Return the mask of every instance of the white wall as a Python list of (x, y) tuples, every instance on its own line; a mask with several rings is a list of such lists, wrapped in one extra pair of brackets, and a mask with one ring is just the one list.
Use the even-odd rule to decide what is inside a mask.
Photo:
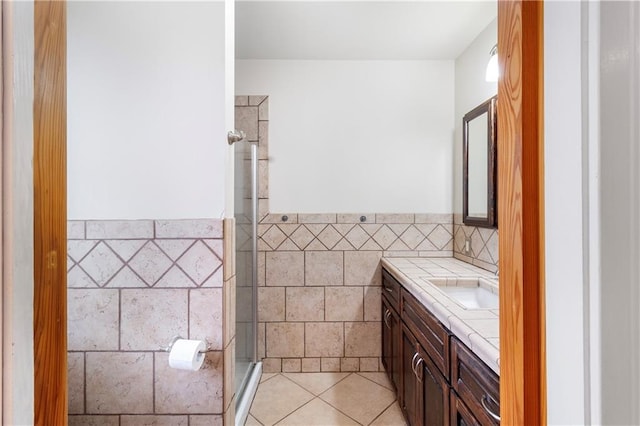
[(270, 95), (269, 169), (270, 210), (274, 212), (408, 212), (451, 213), (452, 192), (454, 68), (453, 61), (341, 61), (239, 60), (236, 64), (236, 94), (241, 95)]
[(3, 424), (18, 425), (33, 424), (34, 398), (33, 297), (34, 293), (33, 216), (33, 142), (34, 48), (34, 6), (32, 1), (3, 3), (3, 68), (4, 72), (3, 145), (3, 251), (3, 292), (2, 296), (3, 312), (3, 363), (2, 367), (3, 395)]
[(463, 136), (462, 129), (462, 120), (465, 114), (488, 99), (496, 95), (497, 91), (497, 83), (485, 81), (486, 67), (490, 57), (489, 52), (497, 42), (497, 18), (487, 26), (455, 61), (455, 133), (454, 150), (453, 203), (454, 213), (462, 213), (462, 178), (463, 174), (462, 165), (463, 148), (462, 141)]
[(68, 2), (68, 219), (112, 219), (220, 217), (224, 209), (225, 167), (227, 148), (225, 139), (224, 2)]
[(545, 252), (547, 363), (547, 399), (548, 421), (549, 425), (589, 424), (585, 404), (588, 397), (588, 343), (585, 339), (585, 314), (588, 310), (588, 277), (584, 269), (588, 263), (588, 234), (583, 234), (586, 217), (588, 182), (583, 179), (589, 174), (584, 160), (586, 135), (583, 131), (583, 107), (589, 100), (583, 97), (583, 83), (588, 84), (588, 75), (582, 64), (581, 39), (581, 2), (549, 2), (545, 4), (544, 24), (545, 44), (544, 69), (545, 175)]

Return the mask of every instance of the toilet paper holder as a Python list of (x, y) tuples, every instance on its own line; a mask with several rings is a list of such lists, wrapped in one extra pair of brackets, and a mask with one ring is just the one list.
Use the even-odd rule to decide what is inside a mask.
[[(167, 346), (162, 347), (161, 345), (160, 350), (167, 352), (171, 352), (173, 345), (179, 340), (184, 338), (176, 334), (171, 340)], [(201, 353), (209, 352), (213, 349), (211, 349), (211, 344), (205, 339), (202, 340), (205, 342), (206, 348), (204, 351), (198, 351)]]

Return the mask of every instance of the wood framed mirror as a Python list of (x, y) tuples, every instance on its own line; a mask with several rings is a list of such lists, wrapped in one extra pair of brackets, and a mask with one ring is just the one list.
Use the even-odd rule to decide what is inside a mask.
[(463, 223), (467, 225), (491, 228), (497, 227), (496, 198), (496, 108), (497, 96), (494, 96), (467, 113), (463, 118)]

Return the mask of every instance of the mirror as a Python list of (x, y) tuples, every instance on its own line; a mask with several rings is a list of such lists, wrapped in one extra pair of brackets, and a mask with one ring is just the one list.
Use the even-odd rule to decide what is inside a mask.
[(497, 97), (493, 97), (466, 114), (463, 118), (463, 223), (468, 225), (492, 228), (497, 226), (496, 203), (496, 107)]

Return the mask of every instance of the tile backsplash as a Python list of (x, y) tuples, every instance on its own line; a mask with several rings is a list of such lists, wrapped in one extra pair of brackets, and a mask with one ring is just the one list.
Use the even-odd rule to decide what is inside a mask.
[[(454, 250), (453, 257), (482, 268), (494, 273), (498, 271), (499, 260), (498, 239), (498, 228), (486, 228), (464, 225), (462, 222), (462, 214), (453, 214), (454, 222)], [(469, 252), (465, 252), (465, 240), (470, 238), (470, 248)]]
[[(68, 340), (69, 424), (90, 424), (98, 419), (105, 424), (140, 424), (167, 422), (171, 424), (222, 424), (223, 408), (223, 360), (225, 345), (223, 341), (223, 221), (216, 219), (188, 220), (70, 221), (68, 225)], [(196, 339), (206, 339), (211, 346), (202, 369), (195, 372), (171, 369), (168, 365), (168, 354), (161, 349), (176, 335)]]

